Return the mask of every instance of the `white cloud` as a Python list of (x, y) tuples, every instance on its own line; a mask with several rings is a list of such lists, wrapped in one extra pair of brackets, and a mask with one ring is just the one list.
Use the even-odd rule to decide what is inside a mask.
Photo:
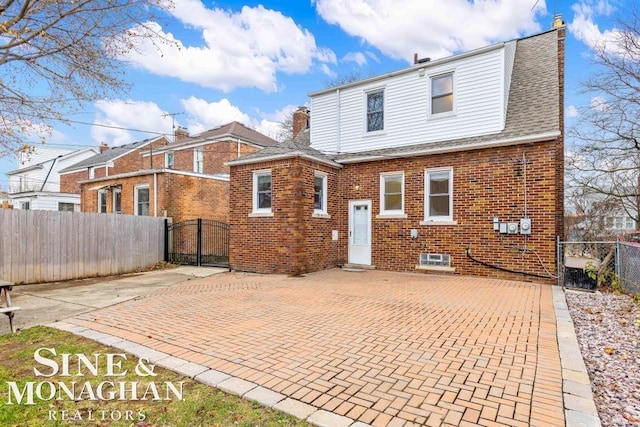
[(328, 65), (324, 63), (320, 65), (320, 68), (323, 73), (331, 78), (335, 78), (337, 77), (337, 73), (330, 69)]
[(577, 108), (573, 105), (569, 105), (566, 110), (566, 116), (569, 117), (574, 118), (579, 116), (579, 112)]
[(595, 111), (602, 112), (606, 111), (608, 109), (606, 101), (604, 98), (597, 96), (591, 98), (590, 103), (590, 108)]
[[(111, 146), (118, 146), (146, 138), (156, 136), (156, 132), (172, 136), (174, 121), (156, 104), (152, 102), (125, 100), (115, 100), (107, 101), (103, 100), (95, 103), (98, 113), (94, 123), (111, 127), (94, 126), (91, 131), (92, 138), (98, 143), (105, 142)], [(256, 111), (256, 117), (252, 117), (233, 104), (228, 99), (223, 98), (218, 101), (209, 101), (194, 96), (180, 101), (184, 109), (184, 115), (175, 116), (175, 125), (186, 124), (187, 129), (192, 136), (204, 131), (233, 121), (237, 121), (275, 139), (277, 138), (280, 130), (280, 123), (298, 108), (293, 105), (287, 105), (281, 109), (268, 113)], [(139, 134), (126, 129), (135, 129), (155, 133), (147, 134)]]
[(201, 32), (203, 43), (199, 45), (186, 45), (172, 34), (165, 32), (157, 23), (146, 23), (173, 43), (160, 46), (160, 51), (148, 41), (141, 41), (136, 50), (123, 57), (134, 65), (159, 75), (172, 77), (228, 92), (237, 87), (256, 87), (266, 92), (277, 91), (276, 73), (281, 72), (291, 74), (302, 74), (310, 71), (314, 63), (336, 63), (336, 56), (330, 49), (318, 47), (313, 34), (297, 25), (294, 20), (277, 11), (266, 9), (260, 5), (254, 8), (245, 6), (238, 12), (215, 8), (209, 9), (199, 0), (175, 0), (170, 12), (187, 27)]
[(233, 121), (237, 121), (246, 125), (251, 125), (251, 120), (249, 116), (241, 111), (238, 107), (232, 105), (228, 99), (224, 98), (216, 102), (209, 102), (203, 99), (192, 97), (180, 101), (188, 116), (187, 123), (187, 128), (191, 134), (197, 134), (214, 127), (228, 123)]
[(361, 66), (367, 63), (367, 60), (365, 56), (366, 55), (361, 52), (348, 52), (342, 59), (346, 62), (354, 62), (358, 65)]
[[(94, 124), (113, 127), (93, 126), (90, 134), (97, 143), (105, 142), (111, 146), (117, 146), (133, 142), (140, 138), (127, 129), (133, 129), (145, 131), (164, 133), (171, 136), (173, 122), (159, 106), (152, 102), (147, 102), (127, 100), (99, 100), (94, 105), (98, 112)], [(150, 136), (158, 136), (156, 133)]]
[(493, 42), (506, 40), (539, 31), (541, 27), (535, 20), (536, 15), (545, 13), (545, 1), (539, 1), (532, 12), (533, 0), (486, 0), (482, 1), (454, 0), (443, 1), (437, 0), (315, 0), (317, 12), (327, 23), (339, 25), (347, 34), (361, 38), (387, 55), (396, 58), (403, 58), (411, 63), (414, 51), (419, 53), (420, 57), (438, 58), (450, 55), (455, 52), (465, 51), (487, 45)]
[(621, 37), (621, 30), (616, 28), (601, 30), (596, 20), (596, 15), (605, 15), (607, 16), (613, 12), (614, 8), (607, 1), (599, 1), (596, 5), (591, 1), (583, 2), (572, 5), (574, 13), (574, 19), (568, 26), (569, 30), (574, 37), (584, 43), (592, 50), (604, 48), (609, 52), (616, 54), (624, 54), (624, 49), (619, 48), (618, 41)]

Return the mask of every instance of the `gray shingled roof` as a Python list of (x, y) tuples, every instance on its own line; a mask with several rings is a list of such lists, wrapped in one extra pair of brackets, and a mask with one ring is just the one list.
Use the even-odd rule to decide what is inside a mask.
[(249, 163), (254, 163), (269, 158), (282, 158), (300, 156), (308, 158), (336, 167), (341, 167), (341, 165), (337, 164), (328, 156), (319, 151), (312, 148), (302, 139), (291, 139), (273, 146), (267, 147), (255, 152), (246, 155), (228, 162), (225, 164), (229, 165)]
[(64, 169), (60, 170), (61, 173), (71, 171), (102, 165), (133, 150), (137, 149), (158, 138), (151, 138), (137, 142), (114, 147), (112, 147), (102, 152), (77, 163)]
[[(454, 151), (462, 150), (483, 144), (490, 144), (502, 141), (507, 142), (513, 140), (524, 139), (538, 135), (560, 135), (559, 108), (558, 53), (558, 41), (557, 30), (555, 29), (540, 34), (515, 40), (517, 44), (507, 107), (507, 112), (504, 130), (496, 134), (452, 140), (443, 141), (354, 153), (325, 154), (307, 147), (308, 150), (313, 150), (314, 156), (339, 163), (368, 159), (409, 156), (415, 153)], [(245, 163), (249, 160), (257, 162), (261, 159), (276, 156), (276, 150), (264, 149), (240, 158), (228, 164)], [(286, 147), (291, 145), (283, 143), (277, 150), (277, 155), (284, 156)], [(304, 144), (293, 144), (292, 151), (301, 150)]]
[(195, 139), (215, 139), (215, 138), (229, 135), (238, 137), (249, 142), (266, 147), (275, 145), (279, 142), (267, 136), (236, 121), (230, 123), (205, 131), (192, 137)]

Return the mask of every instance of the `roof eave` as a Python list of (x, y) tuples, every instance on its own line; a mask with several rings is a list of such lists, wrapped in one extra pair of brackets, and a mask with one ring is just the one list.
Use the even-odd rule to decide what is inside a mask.
[(389, 159), (421, 156), (473, 150), (477, 149), (492, 148), (515, 145), (548, 141), (561, 136), (561, 131), (552, 131), (544, 133), (520, 137), (508, 138), (477, 143), (473, 143), (450, 147), (442, 147), (430, 149), (428, 148), (408, 152), (384, 154), (364, 155), (360, 157), (335, 161), (341, 164), (347, 164)]
[(242, 158), (223, 163), (226, 166), (236, 166), (281, 160), (299, 157), (308, 160), (316, 162), (337, 169), (344, 167), (342, 165), (331, 160), (321, 158), (304, 153), (300, 151), (294, 151), (287, 153), (279, 154), (261, 157), (257, 158), (243, 159)]

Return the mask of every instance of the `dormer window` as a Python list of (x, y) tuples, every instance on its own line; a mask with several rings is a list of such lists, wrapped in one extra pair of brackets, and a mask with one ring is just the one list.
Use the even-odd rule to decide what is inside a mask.
[(445, 113), (453, 112), (454, 96), (453, 73), (448, 73), (440, 75), (431, 78), (431, 114), (434, 115)]
[(366, 131), (371, 132), (380, 131), (384, 129), (384, 89), (378, 90), (366, 93), (367, 113), (366, 120), (367, 124)]

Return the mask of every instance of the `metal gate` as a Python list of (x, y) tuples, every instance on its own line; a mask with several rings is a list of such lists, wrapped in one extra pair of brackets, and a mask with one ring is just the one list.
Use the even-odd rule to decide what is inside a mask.
[(166, 223), (165, 242), (165, 261), (174, 264), (185, 264), (201, 266), (210, 266), (229, 267), (229, 225), (218, 221), (203, 219), (195, 219), (172, 224)]
[(602, 284), (608, 284), (615, 272), (617, 259), (616, 242), (610, 241), (577, 241), (573, 242), (558, 242), (558, 285), (568, 288), (580, 289), (594, 291)]

